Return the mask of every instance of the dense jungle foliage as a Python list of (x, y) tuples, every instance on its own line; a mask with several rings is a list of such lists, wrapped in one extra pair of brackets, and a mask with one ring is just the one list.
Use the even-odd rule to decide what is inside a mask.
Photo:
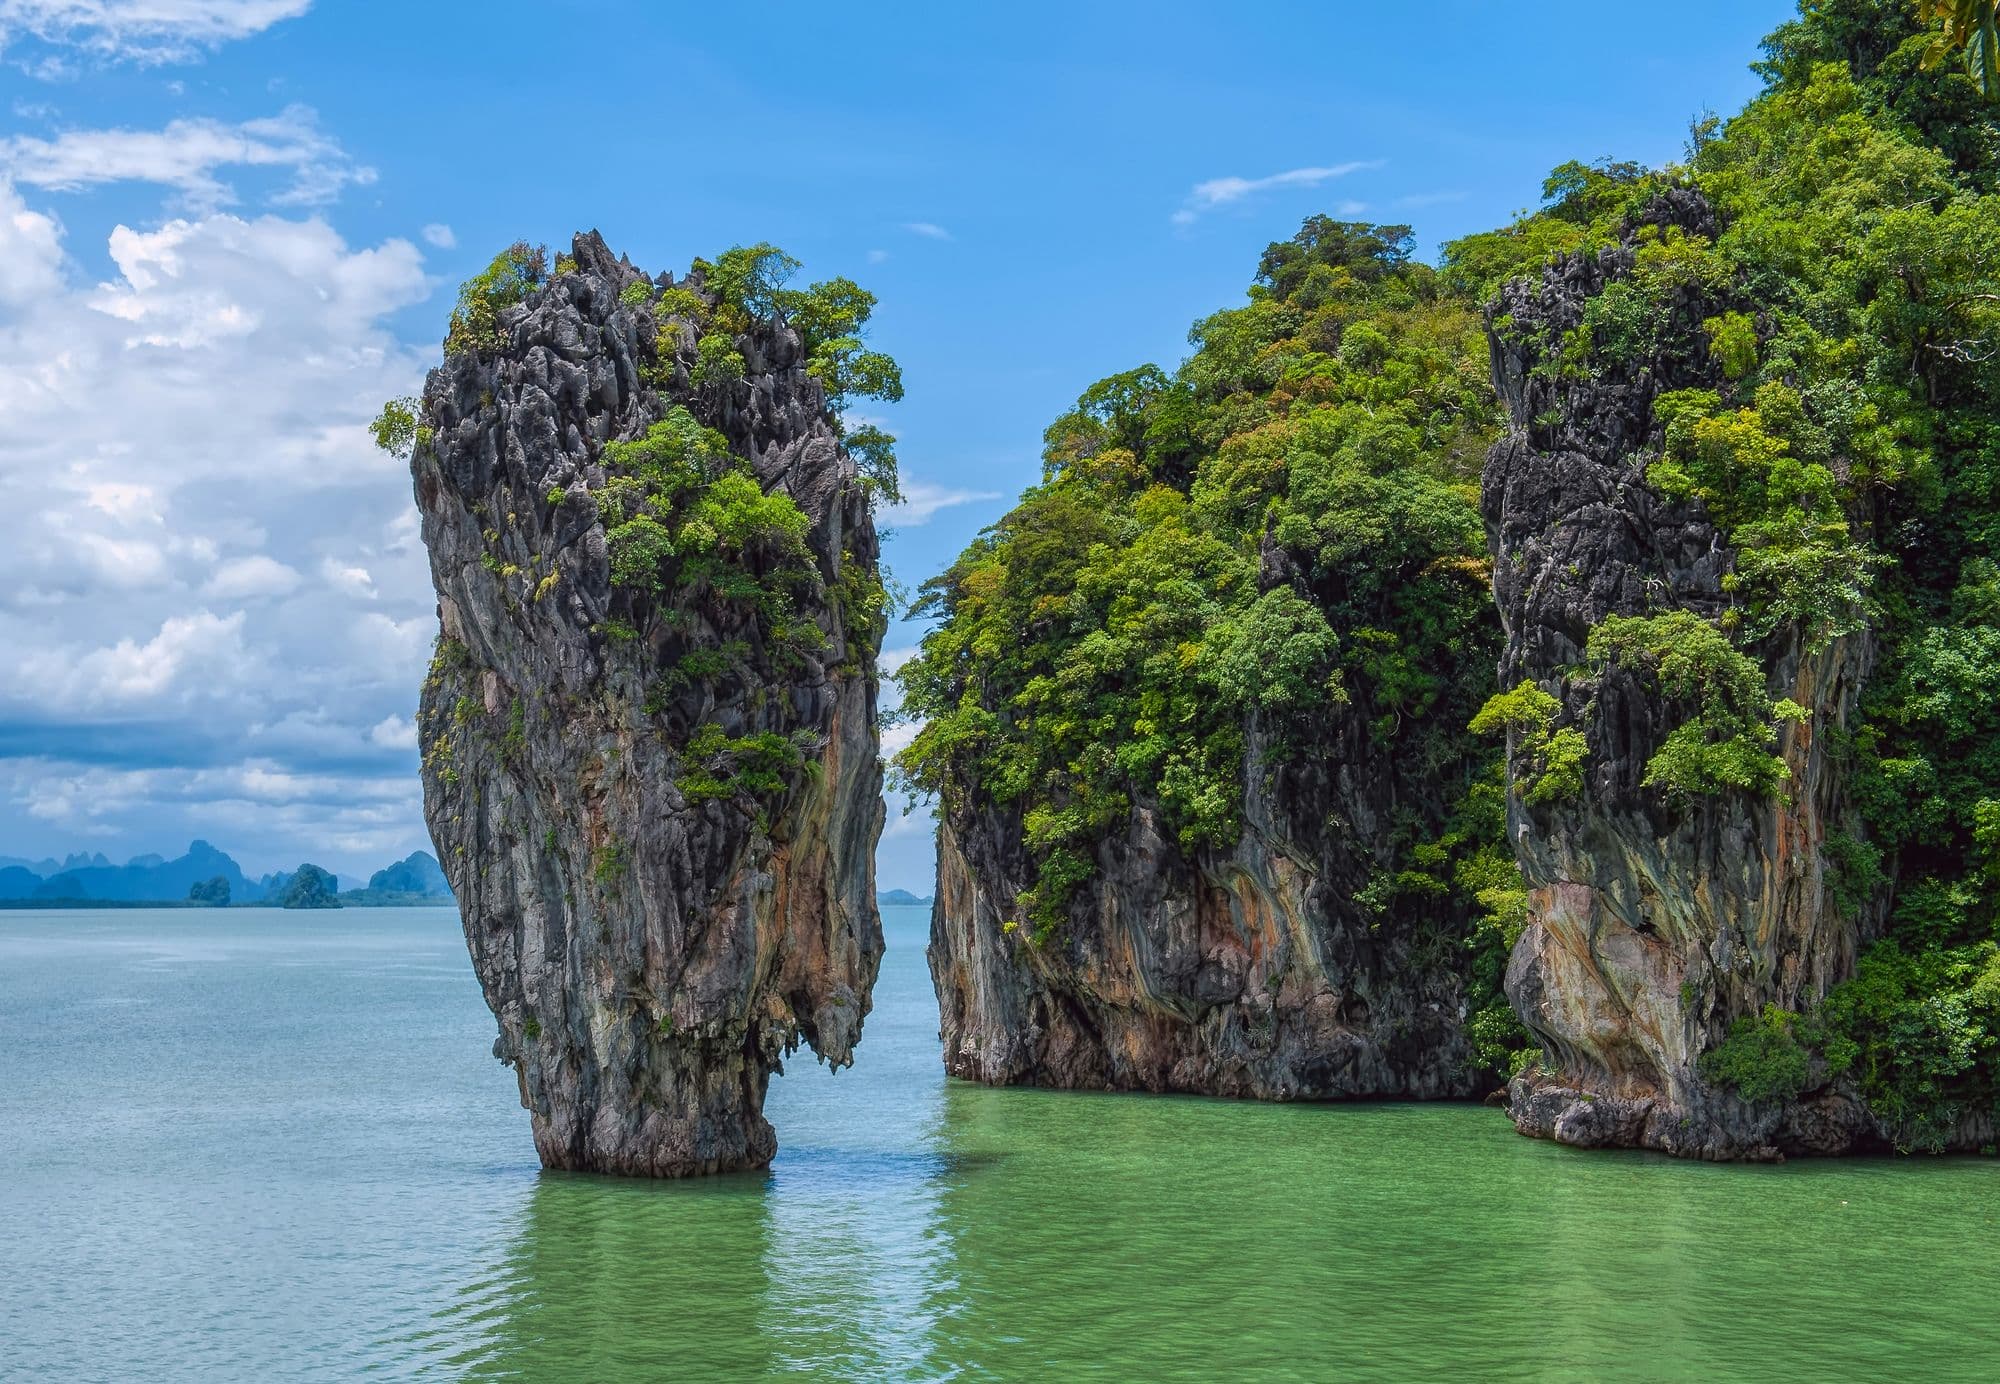
[(1504, 799), (1497, 751), (1467, 729), (1490, 687), (1498, 643), (1478, 501), (1478, 472), (1499, 420), (1476, 303), (1410, 255), (1410, 229), (1316, 218), (1265, 252), (1247, 305), (1215, 313), (1191, 331), (1195, 352), (1173, 375), (1149, 365), (1099, 382), (1046, 431), (1044, 481), (921, 593), (915, 609), (940, 621), (902, 675), (908, 712), (925, 723), (896, 766), (910, 787), (1016, 814), (1036, 871), (1017, 920), (1037, 946), (1058, 938), (1074, 895), (1094, 874), (1093, 848), (1140, 804), (1156, 806), (1188, 856), (1230, 849), (1242, 834), (1248, 779), (1340, 739), (1334, 726), (1356, 721), (1372, 750), (1428, 781), (1429, 801), (1408, 801), (1356, 904), (1397, 925), (1423, 917), (1472, 949), (1483, 1060), (1501, 1068), (1522, 1041), (1498, 989), (1504, 954), (1524, 908), (1519, 877), (1503, 841)]
[(1703, 1069), (1753, 1099), (1787, 1098), (1837, 1077), (1851, 1080), (1904, 1148), (1937, 1148), (2000, 1096), (2000, 262), (2000, 129), (1992, 103), (1991, 6), (1908, 0), (1816, 0), (1764, 43), (1764, 91), (1733, 119), (1695, 121), (1685, 162), (1659, 170), (1609, 160), (1555, 169), (1538, 213), (1448, 246), (1438, 270), (1410, 260), (1408, 230), (1316, 219), (1266, 253), (1247, 306), (1215, 314), (1192, 332), (1196, 352), (1171, 376), (1151, 366), (1097, 384), (1048, 432), (1044, 481), (925, 590), (917, 608), (940, 622), (904, 674), (909, 710), (927, 722), (898, 766), (911, 786), (1019, 813), (1039, 874), (1021, 907), (1043, 941), (1093, 870), (1091, 849), (1140, 799), (1158, 804), (1188, 850), (1227, 849), (1241, 831), (1250, 726), (1285, 753), (1310, 754), (1309, 729), (1333, 715), (1363, 715), (1380, 740), (1454, 778), (1453, 812), (1403, 835), (1374, 902), (1390, 913), (1438, 890), (1478, 896), (1476, 936), (1511, 941), (1522, 903), (1500, 845), (1493, 762), (1469, 735), (1513, 729), (1533, 774), (1513, 787), (1532, 803), (1579, 792), (1588, 745), (1531, 683), (1499, 694), (1466, 671), (1492, 643), (1475, 494), (1480, 456), (1496, 424), (1477, 310), (1505, 280), (1619, 241), (1635, 210), (1668, 186), (1697, 187), (1720, 214), (1720, 237), (1642, 234), (1636, 270), (1594, 299), (1582, 327), (1545, 353), (1552, 369), (1585, 374), (1639, 354), (1689, 288), (1719, 305), (1703, 327), (1722, 385), (1663, 396), (1650, 482), (1666, 496), (1700, 500), (1733, 544), (1737, 610), (1717, 625), (1676, 610), (1604, 622), (1588, 656), (1642, 666), (1668, 701), (1697, 708), (1647, 765), (1649, 782), (1673, 795), (1786, 792), (1775, 723), (1804, 715), (1773, 687), (1764, 659), (1789, 631), (1813, 647), (1866, 632), (1880, 650), (1854, 726), (1821, 726), (1855, 782), (1855, 817), (1823, 845), (1827, 869), (1865, 944), (1857, 973), (1804, 1015), (1772, 1010), (1740, 1021)]

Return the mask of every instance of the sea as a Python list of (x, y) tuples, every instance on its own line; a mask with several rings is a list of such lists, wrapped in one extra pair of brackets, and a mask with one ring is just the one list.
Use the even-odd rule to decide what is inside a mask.
[(1519, 1138), (1501, 1113), (1475, 1104), (1267, 1104), (976, 1087), (944, 1078), (925, 954), (928, 909), (885, 909), (888, 952), (855, 1067), (834, 1074), (802, 1051), (774, 1083), (767, 1109), (781, 1146), (767, 1171), (672, 1184), (542, 1172), (451, 909), (5, 911), (0, 922), (0, 1379), (71, 1381), (439, 1379), (622, 1380), (1995, 1380), (2000, 1366), (2000, 1163), (1973, 1158), (1704, 1165), (1633, 1152), (1586, 1152)]

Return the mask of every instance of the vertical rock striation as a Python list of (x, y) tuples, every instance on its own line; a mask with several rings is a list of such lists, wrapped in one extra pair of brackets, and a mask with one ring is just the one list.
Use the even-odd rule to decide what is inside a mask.
[[(702, 369), (695, 321), (715, 305), (700, 276), (651, 282), (592, 234), (580, 236), (554, 276), (499, 307), (485, 342), (454, 346), (426, 386), (412, 471), (443, 629), (419, 714), (426, 818), (461, 911), (475, 969), (500, 1030), (494, 1053), (514, 1068), (545, 1167), (673, 1177), (763, 1165), (776, 1145), (761, 1108), (769, 1077), (802, 1040), (835, 1066), (852, 1060), (883, 948), (871, 859), (881, 822), (875, 670), (882, 620), (857, 593), (877, 583), (877, 544), (866, 490), (843, 449), (794, 330), (771, 318), (732, 334), (742, 378)], [(785, 496), (804, 515), (802, 548), (724, 532), (697, 513), (639, 567), (612, 535), (619, 470), (606, 448), (689, 418), (728, 446), (700, 465), (749, 475), (766, 496)]]
[(1157, 805), (1138, 804), (1120, 835), (1097, 844), (1093, 878), (1071, 910), (1061, 946), (1033, 946), (1021, 936), (1019, 898), (1035, 878), (1022, 824), (1008, 813), (964, 807), (942, 811), (929, 960), (940, 1007), (945, 1066), (951, 1075), (993, 1084), (1183, 1092), (1242, 1098), (1469, 1097), (1483, 1089), (1466, 1033), (1467, 981), (1462, 919), (1380, 920), (1355, 902), (1380, 864), (1391, 818), (1433, 791), (1370, 739), (1358, 714), (1310, 759), (1291, 759), (1269, 776), (1262, 769), (1269, 747), (1253, 729), (1246, 757), (1245, 830), (1233, 849), (1188, 853), (1162, 828)]
[[(1692, 707), (1674, 705), (1621, 666), (1586, 669), (1586, 637), (1607, 616), (1687, 611), (1711, 620), (1734, 608), (1732, 550), (1698, 504), (1667, 502), (1645, 480), (1661, 440), (1652, 405), (1667, 390), (1719, 384), (1702, 323), (1723, 307), (1695, 286), (1681, 289), (1645, 353), (1627, 361), (1594, 360), (1588, 373), (1555, 369), (1553, 345), (1582, 323), (1587, 303), (1635, 268), (1631, 235), (1626, 246), (1563, 258), (1538, 278), (1510, 283), (1492, 312), (1494, 374), (1512, 425), (1490, 453), (1482, 488), (1505, 640), (1501, 686), (1529, 678), (1561, 700), (1560, 720), (1586, 730), (1590, 747), (1584, 792), (1570, 800), (1532, 806), (1510, 795), (1509, 827), (1530, 891), (1530, 921), (1508, 964), (1507, 992), (1546, 1057), (1510, 1084), (1511, 1114), (1522, 1132), (1578, 1145), (1642, 1145), (1689, 1157), (1730, 1158), (1844, 1150), (1868, 1131), (1859, 1103), (1839, 1093), (1753, 1106), (1703, 1080), (1697, 1060), (1739, 1018), (1770, 1004), (1801, 1010), (1849, 973), (1866, 919), (1845, 919), (1832, 902), (1820, 847), (1846, 813), (1844, 782), (1828, 742), (1849, 720), (1874, 651), (1866, 632), (1811, 650), (1795, 627), (1781, 627), (1750, 651), (1770, 674), (1773, 695), (1795, 700), (1811, 717), (1781, 727), (1778, 749), (1792, 777), (1777, 795), (1730, 792), (1675, 801), (1643, 783), (1648, 759)], [(1698, 193), (1674, 190), (1654, 202), (1638, 221), (1713, 238), (1715, 217)]]

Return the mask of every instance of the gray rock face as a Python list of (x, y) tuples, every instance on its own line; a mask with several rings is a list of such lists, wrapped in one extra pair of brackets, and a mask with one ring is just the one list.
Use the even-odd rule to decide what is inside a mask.
[[(945, 1066), (952, 1075), (993, 1084), (1184, 1092), (1243, 1098), (1470, 1097), (1483, 1089), (1466, 1033), (1466, 919), (1406, 910), (1378, 918), (1355, 901), (1388, 855), (1391, 820), (1400, 811), (1421, 811), (1440, 785), (1372, 740), (1360, 709), (1330, 718), (1312, 754), (1276, 753), (1265, 730), (1253, 722), (1247, 737), (1245, 831), (1232, 850), (1185, 853), (1149, 804), (1136, 807), (1123, 834), (1096, 847), (1096, 870), (1056, 944), (1033, 947), (1009, 923), (1036, 874), (1018, 817), (988, 808), (943, 812), (929, 960), (939, 1001)], [(1482, 676), (1467, 683), (1473, 706), (1491, 689)]]
[[(1579, 1145), (1641, 1145), (1688, 1157), (1731, 1158), (1844, 1150), (1870, 1132), (1863, 1108), (1846, 1094), (1825, 1090), (1793, 1106), (1749, 1105), (1701, 1080), (1696, 1061), (1738, 1019), (1770, 1003), (1799, 1010), (1847, 975), (1873, 918), (1843, 918), (1833, 904), (1819, 848), (1845, 814), (1843, 780), (1826, 746), (1851, 715), (1874, 652), (1866, 633), (1809, 652), (1796, 630), (1781, 629), (1751, 652), (1771, 674), (1771, 690), (1810, 710), (1811, 720), (1782, 728), (1779, 749), (1793, 776), (1783, 796), (1728, 793), (1677, 806), (1641, 783), (1648, 759), (1690, 708), (1671, 706), (1620, 667), (1593, 678), (1584, 667), (1586, 635), (1603, 617), (1685, 610), (1713, 619), (1736, 602), (1724, 585), (1734, 554), (1699, 505), (1665, 502), (1644, 480), (1660, 442), (1652, 405), (1662, 391), (1720, 383), (1700, 324), (1725, 306), (1684, 288), (1649, 355), (1620, 363), (1596, 361), (1584, 380), (1541, 369), (1545, 344), (1581, 322), (1586, 302), (1635, 265), (1630, 246), (1566, 259), (1536, 279), (1509, 284), (1493, 314), (1494, 377), (1511, 413), (1511, 431), (1491, 450), (1482, 485), (1505, 641), (1501, 686), (1529, 677), (1562, 700), (1561, 722), (1586, 728), (1591, 747), (1584, 792), (1575, 800), (1536, 808), (1510, 797), (1509, 827), (1531, 894), (1531, 920), (1508, 965), (1508, 997), (1545, 1050), (1546, 1063), (1510, 1084), (1512, 1117), (1523, 1132)], [(1697, 193), (1672, 192), (1653, 204), (1645, 218), (1712, 237), (1714, 216)]]
[[(575, 239), (574, 265), (499, 314), (499, 349), (455, 352), (427, 383), (413, 473), (443, 630), (420, 710), (425, 810), (486, 998), (500, 1025), (494, 1053), (515, 1068), (544, 1166), (673, 1177), (764, 1165), (776, 1147), (761, 1108), (769, 1077), (802, 1040), (836, 1066), (851, 1061), (883, 950), (871, 860), (882, 817), (876, 705), (880, 616), (849, 608), (843, 593), (876, 579), (878, 552), (866, 491), (841, 447), (793, 330), (770, 321), (734, 337), (746, 367), (741, 381), (694, 383), (696, 327), (679, 317), (656, 321), (646, 278), (591, 234)], [(671, 563), (657, 595), (613, 581), (604, 513), (606, 443), (641, 437), (677, 404), (723, 436), (766, 494), (786, 494), (806, 516), (811, 570), (779, 632), (768, 613)], [(793, 748), (750, 775), (749, 752), (718, 748), (767, 734)], [(779, 559), (755, 552), (744, 559), (754, 577)]]

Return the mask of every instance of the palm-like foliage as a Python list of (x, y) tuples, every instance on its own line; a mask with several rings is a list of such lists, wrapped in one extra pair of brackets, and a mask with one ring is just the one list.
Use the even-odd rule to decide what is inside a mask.
[(1924, 62), (1927, 67), (1936, 67), (1956, 51), (1962, 51), (1965, 68), (1988, 101), (2000, 102), (2000, 0), (1920, 0), (1919, 11), (1926, 22), (1942, 20), (1942, 27)]

